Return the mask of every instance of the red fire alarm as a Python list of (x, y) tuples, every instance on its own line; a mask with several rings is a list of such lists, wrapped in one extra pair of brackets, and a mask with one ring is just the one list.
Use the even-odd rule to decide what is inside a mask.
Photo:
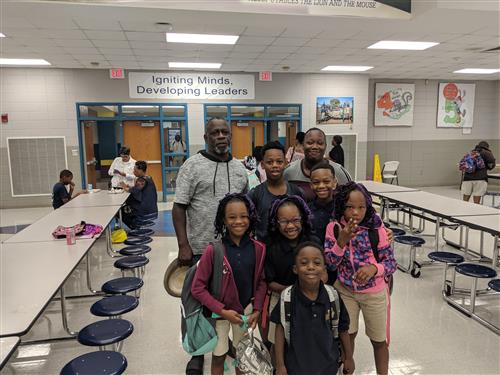
[(4, 123), (8, 123), (8, 114), (6, 113), (2, 114), (1, 115), (1, 122)]

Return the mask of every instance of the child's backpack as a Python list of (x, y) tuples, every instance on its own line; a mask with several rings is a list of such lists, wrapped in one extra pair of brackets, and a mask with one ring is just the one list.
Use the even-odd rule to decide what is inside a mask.
[[(380, 262), (380, 260), (378, 252), (379, 236), (378, 231), (377, 229), (368, 229), (368, 235), (373, 254), (377, 262)], [(392, 273), (391, 275), (385, 277), (385, 280), (389, 287), (389, 293), (392, 295), (394, 281)], [(334, 228), (334, 232), (335, 238), (338, 238), (339, 232), (339, 226), (335, 224)]]
[(479, 152), (473, 149), (472, 151), (464, 155), (464, 157), (460, 160), (459, 165), (459, 171), (466, 173), (473, 173), (477, 170), (486, 168), (484, 161)]
[[(283, 290), (280, 296), (280, 322), (284, 329), (284, 334), (287, 344), (290, 344), (290, 329), (291, 307), (292, 294), (296, 293), (293, 285), (292, 285)], [(340, 301), (338, 293), (331, 285), (323, 284), (328, 294), (330, 305), (328, 312), (328, 318), (334, 338), (336, 339), (340, 336), (338, 330), (340, 311)]]
[[(189, 355), (194, 356), (202, 355), (213, 351), (217, 343), (217, 335), (215, 329), (215, 325), (216, 319), (211, 317), (211, 313), (209, 314), (201, 303), (192, 296), (191, 291), (192, 282), (197, 269), (198, 263), (190, 268), (187, 272), (182, 289), (181, 298), (181, 322), (182, 344), (183, 348)], [(214, 247), (212, 279), (210, 287), (210, 293), (215, 299), (219, 300), (221, 291), (223, 268), (224, 248), (221, 241), (217, 241), (213, 246)]]

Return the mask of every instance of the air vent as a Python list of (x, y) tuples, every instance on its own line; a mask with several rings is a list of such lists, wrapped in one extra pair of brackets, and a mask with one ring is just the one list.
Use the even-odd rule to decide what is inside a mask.
[(482, 53), (498, 53), (500, 50), (500, 45), (499, 47), (495, 47), (490, 49), (487, 49), (480, 52)]

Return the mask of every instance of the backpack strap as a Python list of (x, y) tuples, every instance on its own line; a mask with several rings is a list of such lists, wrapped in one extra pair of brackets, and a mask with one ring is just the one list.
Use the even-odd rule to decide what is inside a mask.
[(330, 303), (329, 312), (330, 323), (332, 331), (334, 338), (338, 338), (339, 336), (338, 325), (339, 327), (340, 307), (340, 299), (337, 291), (331, 285), (323, 284), (328, 294), (329, 299)]
[(213, 266), (211, 286), (210, 288), (211, 294), (216, 300), (220, 300), (221, 295), (222, 283), (223, 272), (224, 250), (224, 246), (221, 240), (211, 243), (214, 249), (213, 258)]
[(290, 344), (290, 332), (291, 306), (292, 286), (289, 286), (281, 292), (280, 299), (280, 321), (284, 329), (284, 333), (285, 339), (288, 345)]

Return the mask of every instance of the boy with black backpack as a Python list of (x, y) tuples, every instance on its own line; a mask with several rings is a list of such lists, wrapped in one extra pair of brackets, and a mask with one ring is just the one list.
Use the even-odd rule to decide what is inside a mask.
[(472, 194), (474, 203), (480, 204), (482, 196), (486, 193), (488, 180), (487, 175), (487, 171), (495, 168), (495, 158), (489, 148), (489, 144), (485, 141), (481, 141), (475, 148), (464, 156), (459, 163), (459, 169), (463, 174), (463, 180), (461, 186), (461, 191), (464, 201), (469, 201)]
[(321, 375), (337, 374), (341, 355), (339, 348), (339, 342), (342, 346), (343, 368), (344, 374), (350, 374), (354, 372), (355, 367), (352, 355), (352, 349), (348, 332), (349, 326), (349, 316), (341, 298), (332, 286), (323, 284), (321, 278), (325, 269), (325, 261), (322, 247), (314, 242), (304, 242), (298, 246), (295, 252), (295, 262), (293, 270), (297, 275), (297, 282), (292, 286), (287, 287), (281, 294), (280, 301), (276, 306), (271, 315), (271, 320), (277, 324), (275, 339), (276, 369), (276, 375), (294, 374)]

